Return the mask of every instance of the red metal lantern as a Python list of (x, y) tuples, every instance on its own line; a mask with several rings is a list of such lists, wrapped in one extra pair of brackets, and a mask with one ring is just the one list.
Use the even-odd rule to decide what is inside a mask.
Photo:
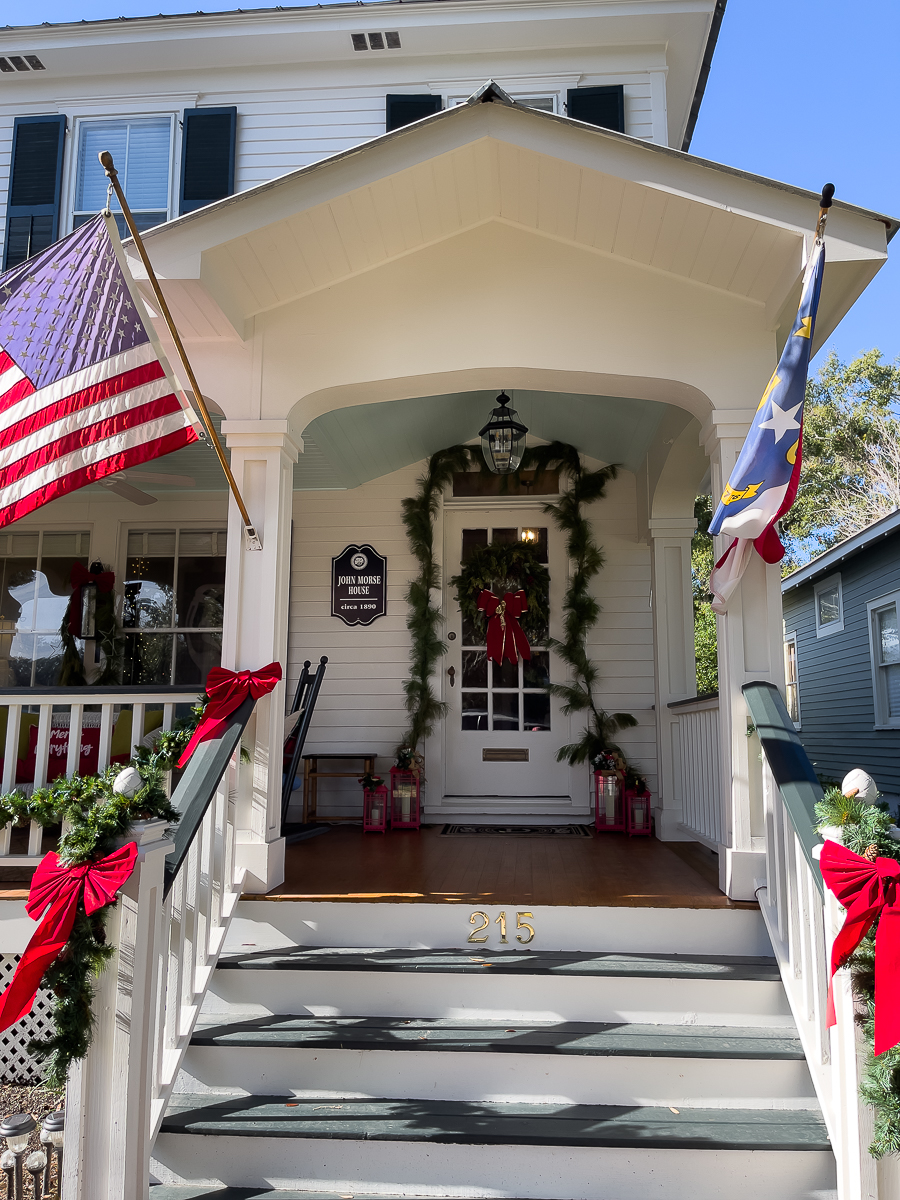
[(390, 771), (391, 807), (391, 828), (404, 828), (419, 829), (421, 824), (420, 801), (420, 777), (419, 772), (392, 767)]
[(603, 770), (594, 770), (594, 779), (595, 829), (602, 832), (617, 831), (625, 831), (626, 827), (623, 799), (623, 787), (621, 779), (615, 771)]
[(388, 789), (383, 783), (373, 789), (364, 789), (363, 818), (363, 832), (386, 832), (388, 821)]
[(651, 794), (647, 791), (640, 793), (630, 788), (624, 792), (627, 823), (627, 831), (629, 836), (651, 836)]

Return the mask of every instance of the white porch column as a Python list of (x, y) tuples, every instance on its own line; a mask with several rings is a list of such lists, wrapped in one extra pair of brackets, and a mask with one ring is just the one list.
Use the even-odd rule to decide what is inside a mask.
[(659, 806), (655, 812), (657, 836), (664, 840), (687, 840), (691, 836), (681, 831), (682, 811), (679, 772), (678, 722), (667, 705), (696, 695), (696, 677), (691, 579), (691, 541), (696, 525), (695, 520), (677, 516), (650, 519), (649, 525), (652, 541), (651, 566), (655, 669), (655, 689)]
[[(286, 420), (226, 421), (222, 427), (231, 455), (231, 468), (263, 546), (262, 551), (247, 551), (243, 543), (243, 525), (234, 498), (230, 498), (222, 665), (232, 670), (256, 669), (278, 659), (286, 676), (289, 598), (292, 473), (300, 448), (288, 433)], [(245, 891), (264, 894), (284, 881), (284, 841), (280, 834), (283, 731), (286, 687), (284, 680), (269, 695), (259, 700), (245, 738), (245, 745), (252, 741), (253, 769), (249, 793), (238, 797), (236, 840), (236, 869), (246, 868)]]
[[(719, 688), (720, 767), (723, 792), (725, 843), (719, 850), (720, 886), (732, 900), (754, 900), (757, 883), (765, 880), (765, 830), (757, 740), (748, 737), (748, 717), (741, 686), (753, 680), (769, 680), (783, 690), (783, 644), (780, 566), (767, 566), (754, 551), (739, 588), (730, 601), (726, 615), (717, 618)], [(721, 494), (743, 444), (755, 409), (717, 410), (700, 433), (711, 461), (714, 504)], [(714, 555), (719, 558), (730, 543), (730, 538), (716, 537)]]

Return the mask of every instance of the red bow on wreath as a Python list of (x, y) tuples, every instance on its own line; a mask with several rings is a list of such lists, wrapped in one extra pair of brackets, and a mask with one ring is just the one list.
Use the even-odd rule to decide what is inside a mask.
[(46, 853), (33, 876), (25, 911), (34, 919), (45, 913), (16, 968), (13, 978), (0, 999), (0, 1033), (30, 1012), (45, 972), (65, 948), (72, 931), (80, 901), (88, 915), (113, 902), (119, 889), (133, 873), (138, 851), (136, 843), (131, 842), (99, 861), (74, 867), (61, 866), (55, 852)]
[(79, 637), (82, 629), (81, 618), (82, 610), (81, 595), (83, 587), (88, 584), (94, 584), (98, 592), (106, 593), (113, 590), (115, 579), (113, 571), (102, 571), (93, 573), (79, 562), (74, 562), (70, 574), (70, 580), (73, 590), (69, 605), (67, 623), (69, 632), (72, 636)]
[[(844, 923), (834, 942), (831, 963), (832, 976), (847, 960), (869, 931), (876, 919), (880, 917), (876, 938), (875, 969), (875, 1020), (874, 1053), (878, 1055), (900, 1043), (900, 892), (900, 861), (880, 856), (873, 862), (852, 852), (842, 845), (828, 840), (821, 851), (820, 866), (825, 883), (847, 910)], [(828, 997), (827, 1023), (830, 1027), (836, 1022), (831, 986)]]
[(271, 692), (282, 677), (281, 664), (275, 661), (255, 672), (245, 671), (238, 673), (219, 667), (213, 668), (209, 671), (205, 688), (209, 701), (203, 716), (177, 763), (178, 768), (185, 766), (198, 744), (216, 736), (224, 727), (227, 719), (250, 695), (255, 700)]
[(531, 658), (530, 646), (518, 620), (527, 607), (527, 598), (523, 589), (513, 593), (507, 592), (502, 600), (489, 590), (483, 590), (480, 594), (476, 606), (488, 616), (487, 637), (487, 657), (500, 665), (505, 657), (513, 664), (517, 663), (519, 656), (526, 660)]

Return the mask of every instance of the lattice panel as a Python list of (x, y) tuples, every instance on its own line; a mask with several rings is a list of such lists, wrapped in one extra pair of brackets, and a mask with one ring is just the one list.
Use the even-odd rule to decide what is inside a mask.
[[(31, 1013), (0, 1035), (0, 1084), (33, 1085), (41, 1082), (40, 1066), (26, 1051), (27, 1045), (35, 1038), (45, 1036), (53, 1030), (51, 993), (42, 989), (38, 993)], [(21, 955), (0, 954), (0, 989), (4, 989), (10, 981)]]

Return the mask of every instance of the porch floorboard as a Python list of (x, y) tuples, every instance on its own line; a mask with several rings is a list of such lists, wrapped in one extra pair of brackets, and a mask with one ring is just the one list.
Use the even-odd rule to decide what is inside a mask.
[(632, 838), (616, 834), (570, 839), (498, 837), (440, 837), (441, 826), (427, 826), (418, 831), (395, 831), (384, 835), (363, 833), (360, 827), (333, 827), (327, 834), (287, 846), (285, 883), (264, 897), (244, 895), (244, 899), (405, 903), (507, 903), (544, 905), (700, 908), (753, 908), (757, 905), (731, 902), (717, 887), (717, 856), (695, 842), (664, 843), (654, 838)]

